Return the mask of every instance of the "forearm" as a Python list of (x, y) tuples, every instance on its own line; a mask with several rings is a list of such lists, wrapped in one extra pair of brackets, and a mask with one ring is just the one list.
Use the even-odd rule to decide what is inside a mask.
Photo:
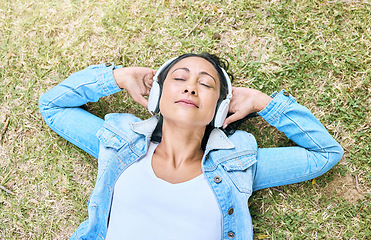
[(39, 106), (41, 114), (45, 121), (53, 130), (66, 139), (89, 153), (95, 157), (98, 155), (98, 141), (95, 134), (103, 123), (103, 120), (79, 107), (89, 102), (96, 102), (100, 98), (114, 93), (120, 90), (115, 81), (112, 73), (113, 65), (107, 66), (102, 64), (89, 67), (86, 69), (73, 74), (68, 78), (41, 96), (39, 100)]
[(112, 71), (114, 66), (112, 65), (107, 67), (104, 63), (100, 65), (94, 65), (75, 73), (41, 96), (39, 102), (41, 107), (40, 110), (48, 110), (54, 108), (59, 108), (78, 107), (90, 102), (95, 102), (99, 100), (99, 98), (118, 92), (120, 89), (115, 82)]
[(307, 108), (297, 103), (294, 98), (285, 91), (281, 91), (280, 93), (276, 94), (268, 106), (258, 113), (261, 116), (271, 125), (275, 127), (298, 145), (311, 151), (335, 153), (342, 153), (342, 148), (328, 132), (324, 126), (319, 121)]
[(324, 173), (334, 166), (341, 158), (343, 154), (343, 149), (308, 109), (300, 104), (296, 103), (295, 99), (286, 92), (283, 91), (275, 95), (273, 100), (261, 111), (258, 114), (264, 118), (269, 124), (277, 128), (298, 145), (297, 147), (274, 148), (263, 148), (258, 150), (258, 161), (256, 166), (254, 188), (255, 190), (268, 187), (293, 183), (307, 180), (318, 176)]

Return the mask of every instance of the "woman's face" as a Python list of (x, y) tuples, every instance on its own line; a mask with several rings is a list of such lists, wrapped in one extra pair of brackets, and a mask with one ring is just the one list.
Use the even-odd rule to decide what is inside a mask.
[(181, 60), (170, 69), (164, 82), (160, 102), (160, 111), (163, 116), (164, 120), (169, 120), (188, 125), (201, 126), (205, 126), (210, 123), (214, 116), (216, 107), (220, 92), (220, 80), (217, 72), (211, 63), (204, 59), (199, 57), (188, 57)]

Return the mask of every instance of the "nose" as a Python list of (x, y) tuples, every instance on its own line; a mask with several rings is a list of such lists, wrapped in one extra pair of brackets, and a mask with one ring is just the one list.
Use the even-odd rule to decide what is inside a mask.
[(195, 95), (193, 96), (198, 96), (198, 88), (197, 90), (198, 84), (198, 78), (200, 78), (196, 75), (191, 75), (187, 81), (184, 81), (184, 86), (183, 84), (184, 90), (183, 88), (183, 93), (188, 94)]
[(197, 96), (197, 89), (196, 89), (197, 87), (196, 86), (197, 82), (195, 81), (188, 81), (184, 86), (183, 94), (184, 93), (185, 93)]
[(186, 90), (185, 88), (184, 93), (188, 93), (189, 92), (193, 95), (197, 94), (196, 93), (194, 90), (190, 91), (187, 89)]

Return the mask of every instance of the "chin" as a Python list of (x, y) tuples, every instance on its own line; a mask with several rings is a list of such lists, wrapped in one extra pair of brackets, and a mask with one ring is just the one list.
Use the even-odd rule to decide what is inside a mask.
[(183, 127), (189, 126), (190, 127), (197, 128), (206, 127), (209, 123), (202, 121), (199, 119), (192, 118), (188, 116), (189, 117), (182, 115), (184, 116), (177, 116), (167, 117), (163, 115), (164, 122), (168, 122), (170, 123), (172, 122)]
[(172, 108), (174, 109), (166, 109), (164, 112), (160, 111), (162, 116), (165, 121), (174, 122), (183, 126), (202, 127), (206, 127), (212, 120), (213, 115), (211, 115), (215, 113), (206, 114), (202, 114), (205, 117), (201, 117), (201, 112), (196, 113), (198, 112), (192, 111), (195, 109), (180, 108), (182, 109), (176, 108), (177, 109)]

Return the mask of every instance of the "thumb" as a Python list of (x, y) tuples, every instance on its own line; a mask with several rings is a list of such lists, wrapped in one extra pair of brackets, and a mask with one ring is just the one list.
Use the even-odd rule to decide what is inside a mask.
[(235, 113), (233, 113), (233, 114), (226, 118), (223, 124), (223, 129), (225, 129), (229, 124), (238, 120), (242, 118), (240, 115), (241, 114)]

